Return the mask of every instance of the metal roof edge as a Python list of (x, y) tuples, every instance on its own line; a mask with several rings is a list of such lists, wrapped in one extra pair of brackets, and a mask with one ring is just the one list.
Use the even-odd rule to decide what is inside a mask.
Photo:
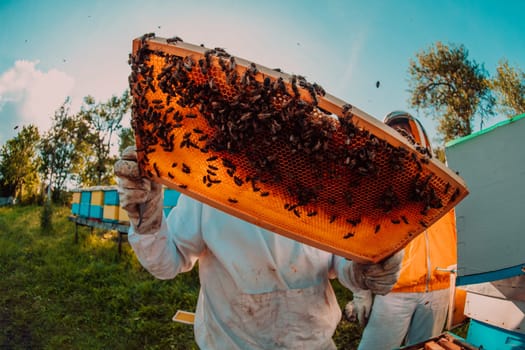
[(445, 144), (445, 148), (453, 147), (454, 146), (458, 144), (486, 133), (490, 132), (495, 129), (500, 127), (517, 121), (518, 120), (525, 118), (525, 113), (518, 115), (493, 125), (485, 129), (476, 132), (466, 136), (455, 139), (450, 141)]

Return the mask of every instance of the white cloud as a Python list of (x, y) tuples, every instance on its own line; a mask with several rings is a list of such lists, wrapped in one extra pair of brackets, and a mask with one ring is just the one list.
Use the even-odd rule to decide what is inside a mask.
[(56, 69), (51, 69), (45, 72), (37, 68), (39, 61), (20, 60), (15, 62), (14, 66), (0, 75), (0, 115), (2, 115), (2, 111), (7, 103), (13, 104), (16, 114), (16, 118), (21, 125), (33, 124), (37, 126), (41, 132), (48, 130), (51, 124), (51, 119), (55, 111), (65, 100), (72, 90), (74, 85), (74, 79), (65, 73)]

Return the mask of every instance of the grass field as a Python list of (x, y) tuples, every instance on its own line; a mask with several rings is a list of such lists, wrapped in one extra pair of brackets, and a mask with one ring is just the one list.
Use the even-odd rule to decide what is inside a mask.
[[(193, 340), (193, 330), (191, 326), (170, 321), (177, 310), (194, 311), (199, 287), (197, 270), (178, 276), (175, 280), (166, 281), (156, 280), (140, 266), (128, 244), (124, 244), (119, 256), (116, 240), (116, 232), (96, 230), (92, 233), (90, 228), (79, 227), (79, 243), (74, 243), (75, 225), (66, 219), (71, 209), (63, 207), (54, 207), (53, 229), (44, 233), (40, 228), (40, 214), (43, 207), (33, 206), (0, 207), (0, 349), (11, 349), (198, 349)], [(355, 349), (361, 333), (360, 329), (354, 324), (342, 320), (333, 337), (339, 349)], [(341, 307), (351, 298), (351, 294), (334, 280), (333, 284)]]

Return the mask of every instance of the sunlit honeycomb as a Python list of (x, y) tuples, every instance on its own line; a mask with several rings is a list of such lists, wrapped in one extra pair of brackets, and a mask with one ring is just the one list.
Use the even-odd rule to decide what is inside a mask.
[(283, 235), (352, 259), (376, 262), (397, 251), (452, 208), (468, 193), (459, 177), (437, 161), (423, 154), (386, 126), (370, 127), (369, 119), (355, 112), (351, 105), (342, 103), (330, 108), (322, 108), (329, 97), (320, 86), (308, 82), (303, 77), (289, 75), (231, 56), (221, 49), (210, 49), (181, 42), (168, 43), (165, 39), (146, 36), (135, 40), (131, 60), (130, 88), (133, 96), (132, 123), (135, 132), (140, 166), (145, 175), (217, 208)]

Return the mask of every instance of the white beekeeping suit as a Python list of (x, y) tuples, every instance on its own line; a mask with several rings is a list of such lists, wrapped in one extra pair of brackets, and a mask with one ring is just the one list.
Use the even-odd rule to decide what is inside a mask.
[(379, 294), (386, 294), (397, 280), (402, 254), (397, 254), (380, 264), (358, 264), (276, 234), (244, 221), (181, 194), (178, 204), (165, 219), (162, 213), (161, 186), (138, 176), (134, 151), (128, 150), (123, 153), (123, 158), (115, 166), (115, 171), (119, 178), (119, 191), (122, 205), (128, 212), (132, 226), (128, 239), (142, 265), (153, 275), (160, 279), (170, 279), (183, 272), (190, 271), (199, 260), (200, 290), (195, 319), (195, 336), (197, 344), (203, 349), (336, 349), (331, 337), (342, 315), (329, 279), (337, 277), (346, 288), (365, 288)]

